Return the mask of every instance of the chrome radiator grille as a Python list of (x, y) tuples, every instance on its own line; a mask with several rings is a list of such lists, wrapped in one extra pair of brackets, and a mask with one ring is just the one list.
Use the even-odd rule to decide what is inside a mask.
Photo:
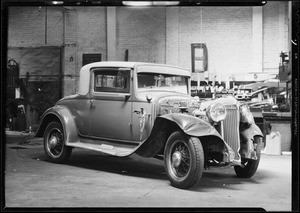
[(238, 153), (240, 146), (239, 124), (239, 111), (237, 106), (235, 105), (226, 105), (227, 114), (225, 120), (224, 119), (223, 124), (222, 131), (223, 137), (226, 143), (232, 148), (235, 153), (235, 159), (237, 160), (239, 159), (239, 155)]

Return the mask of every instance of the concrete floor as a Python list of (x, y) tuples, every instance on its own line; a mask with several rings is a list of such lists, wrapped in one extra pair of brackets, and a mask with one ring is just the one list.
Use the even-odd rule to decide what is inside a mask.
[(55, 164), (48, 162), (44, 152), (41, 140), (31, 140), (30, 143), (19, 145), (15, 143), (6, 144), (5, 179), (5, 207), (95, 207), (99, 208), (108, 207), (163, 207), (172, 208), (176, 207), (191, 208), (207, 208), (258, 207), (270, 211), (291, 211), (291, 155), (274, 156), (263, 154), (257, 173), (250, 179), (238, 179), (232, 167), (220, 168), (212, 168), (204, 172), (201, 185), (197, 189), (189, 190), (178, 189), (171, 186), (164, 170), (163, 161), (151, 158), (147, 159), (135, 155), (125, 158), (117, 158), (86, 150), (74, 149), (71, 157), (67, 164)]

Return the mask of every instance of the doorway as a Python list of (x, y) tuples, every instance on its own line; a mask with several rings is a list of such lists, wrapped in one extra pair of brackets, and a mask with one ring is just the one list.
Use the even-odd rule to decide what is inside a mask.
[(62, 89), (61, 62), (61, 47), (25, 47), (23, 48), (8, 48), (8, 60), (12, 59), (18, 63), (19, 67), (19, 75), (20, 83), (19, 88), (20, 92), (15, 96), (15, 100), (20, 104), (24, 106), (26, 118), (26, 129), (32, 128), (32, 130), (36, 129), (43, 113), (50, 107), (54, 105), (62, 96), (61, 87)]

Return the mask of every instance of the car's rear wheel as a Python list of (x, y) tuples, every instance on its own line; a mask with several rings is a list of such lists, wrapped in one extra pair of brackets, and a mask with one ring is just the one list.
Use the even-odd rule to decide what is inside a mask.
[(69, 158), (71, 154), (72, 150), (72, 148), (65, 145), (64, 136), (64, 132), (62, 126), (59, 122), (50, 122), (46, 128), (44, 135), (44, 150), (50, 161), (57, 163), (62, 163), (66, 162)]
[(234, 166), (234, 169), (237, 176), (241, 178), (249, 178), (253, 176), (256, 172), (260, 161), (262, 145), (261, 137), (256, 136), (255, 138), (254, 136), (254, 151), (256, 152), (257, 160), (249, 159), (242, 158), (241, 160), (242, 166)]
[(164, 157), (165, 169), (171, 183), (174, 187), (181, 188), (188, 188), (199, 185), (200, 181), (204, 168), (204, 156), (202, 144), (198, 138), (188, 136), (180, 131), (176, 131), (170, 135), (166, 143), (164, 153)]

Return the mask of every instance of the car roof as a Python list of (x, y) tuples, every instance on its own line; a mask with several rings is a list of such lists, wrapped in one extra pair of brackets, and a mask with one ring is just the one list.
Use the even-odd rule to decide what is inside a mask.
[(120, 61), (104, 61), (102, 62), (96, 62), (88, 64), (82, 67), (82, 69), (88, 69), (88, 70), (93, 67), (125, 67), (132, 68), (137, 64), (141, 62), (136, 62)]
[[(163, 64), (150, 63), (142, 62), (138, 62), (118, 61), (105, 61), (101, 62), (96, 62), (88, 64), (82, 67), (80, 71), (79, 90), (79, 94), (83, 95), (88, 93), (89, 87), (88, 83), (90, 79), (90, 70), (91, 68), (112, 67), (133, 68), (138, 67), (137, 72), (149, 72), (167, 74), (171, 73), (173, 74), (186, 76), (190, 76), (192, 74), (189, 70), (179, 67)], [(151, 69), (155, 66), (155, 70)]]
[(119, 67), (134, 68), (134, 67), (139, 65), (152, 66), (165, 67), (177, 69), (188, 71), (190, 72), (189, 70), (181, 67), (164, 64), (154, 63), (142, 62), (138, 62), (120, 61), (103, 61), (99, 62), (96, 62), (88, 64), (82, 67), (81, 69), (88, 69), (88, 70), (93, 67)]

